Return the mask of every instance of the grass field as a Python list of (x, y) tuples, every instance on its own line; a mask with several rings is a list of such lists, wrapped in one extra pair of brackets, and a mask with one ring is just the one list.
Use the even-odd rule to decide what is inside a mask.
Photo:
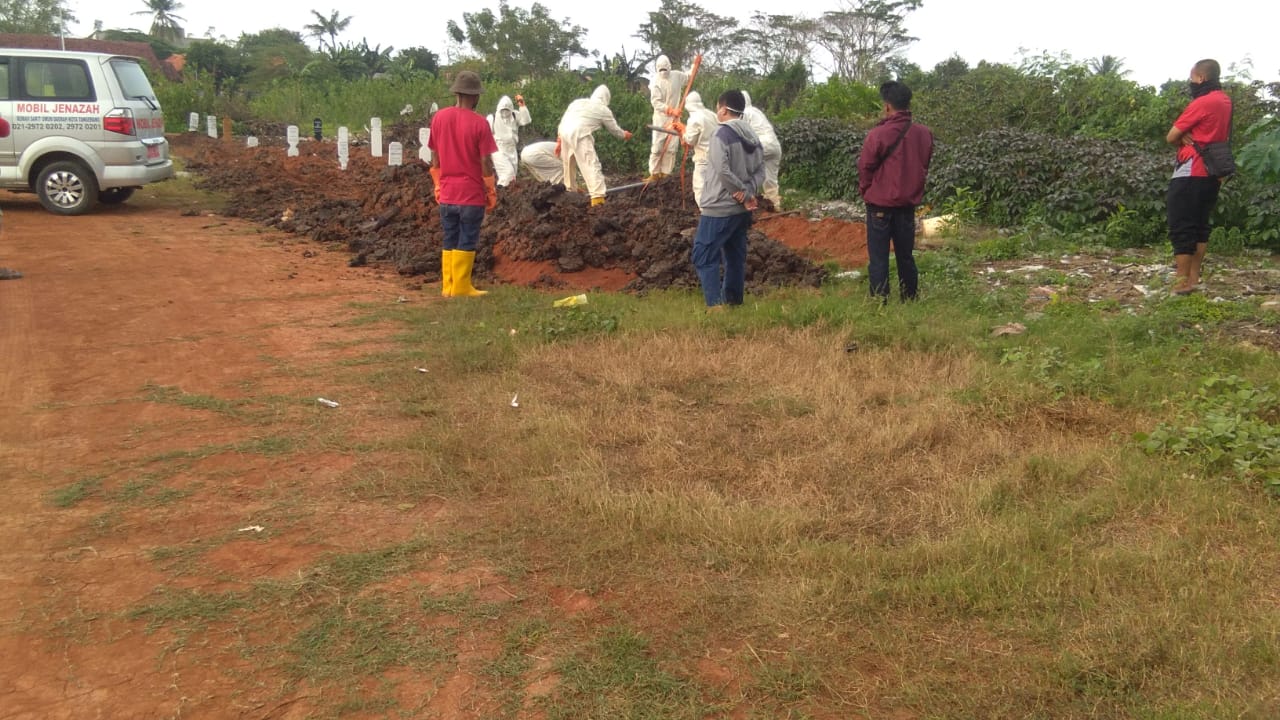
[[(939, 250), (922, 256), (923, 300), (880, 308), (858, 281), (774, 293), (720, 316), (705, 316), (693, 294), (592, 295), (588, 306), (553, 310), (548, 294), (501, 287), (482, 300), (357, 306), (345, 359), (323, 367), (276, 357), (280, 375), (340, 390), (343, 408), (331, 411), (267, 383), (246, 385), (242, 397), (220, 398), (153, 384), (138, 388), (138, 400), (217, 419), (241, 438), (110, 464), (51, 491), (49, 505), (84, 514), (84, 543), (117, 531), (140, 512), (159, 516), (217, 502), (221, 480), (245, 464), (270, 471), (249, 497), (266, 532), (209, 534), (199, 541), (147, 551), (164, 583), (124, 614), (178, 653), (220, 644), (291, 691), (306, 687), (316, 716), (425, 717), (403, 689), (421, 681), (445, 693), (464, 667), (492, 718), (1269, 718), (1280, 712), (1280, 523), (1272, 491), (1280, 481), (1280, 357), (1229, 334), (1240, 318), (1280, 326), (1280, 316), (1253, 303), (1213, 303), (1201, 297), (1154, 299), (1140, 312), (1064, 299), (1029, 310), (1023, 286), (992, 290), (975, 283), (965, 250)], [(306, 558), (288, 572), (247, 582), (214, 559), (233, 545), (301, 547), (345, 531), (351, 548)], [(61, 628), (73, 638), (91, 621), (67, 616)], [(994, 326), (1023, 322), (1024, 334), (992, 337)]]

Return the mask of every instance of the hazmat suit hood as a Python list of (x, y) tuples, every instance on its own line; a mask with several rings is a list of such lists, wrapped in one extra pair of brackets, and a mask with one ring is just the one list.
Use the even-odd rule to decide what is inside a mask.
[(591, 98), (601, 103), (607, 107), (610, 103), (611, 99), (611, 92), (606, 85), (600, 85), (592, 93)]
[(688, 93), (685, 102), (685, 106), (690, 110), (691, 114), (705, 109), (699, 93), (696, 91), (692, 91)]
[(500, 99), (497, 105), (497, 113), (501, 114), (501, 113), (505, 112), (513, 115), (515, 111), (513, 102), (510, 97), (504, 95)]
[(751, 98), (748, 91), (744, 90), (742, 92), (745, 102), (745, 108), (750, 108), (753, 106)]
[(663, 71), (669, 71), (671, 68), (671, 63), (669, 59), (666, 55), (660, 55), (656, 61), (656, 70), (660, 72)]

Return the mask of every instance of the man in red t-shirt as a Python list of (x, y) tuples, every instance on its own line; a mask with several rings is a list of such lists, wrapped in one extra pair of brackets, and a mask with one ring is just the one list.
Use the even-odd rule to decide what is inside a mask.
[(1190, 72), (1190, 89), (1193, 100), (1174, 123), (1167, 135), (1167, 142), (1178, 147), (1177, 161), (1167, 194), (1167, 215), (1170, 241), (1175, 255), (1177, 282), (1173, 289), (1174, 294), (1185, 295), (1195, 291), (1199, 285), (1210, 232), (1209, 219), (1217, 201), (1222, 178), (1210, 176), (1196, 146), (1229, 141), (1233, 101), (1221, 90), (1219, 62), (1211, 59), (1198, 61)]
[(432, 151), (431, 172), (443, 230), (442, 269), (442, 296), (479, 296), (487, 293), (474, 288), (471, 279), (480, 231), (486, 210), (493, 210), (497, 204), (496, 181), (491, 155), (498, 150), (488, 123), (475, 109), (483, 90), (479, 76), (472, 71), (460, 71), (450, 89), (458, 100), (456, 106), (441, 110), (432, 117), (428, 148)]

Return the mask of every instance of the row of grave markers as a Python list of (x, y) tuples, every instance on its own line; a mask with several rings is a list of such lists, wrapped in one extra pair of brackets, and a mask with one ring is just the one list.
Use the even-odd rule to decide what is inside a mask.
[[(339, 126), (337, 134), (337, 154), (340, 167), (344, 170), (348, 167), (350, 155), (350, 134), (347, 127)], [(370, 151), (372, 157), (382, 157), (382, 125), (381, 118), (370, 118)], [(287, 154), (290, 158), (299, 156), (298, 144), (300, 138), (298, 125), (291, 125), (286, 128)], [(403, 145), (399, 142), (390, 142), (387, 147), (388, 166), (403, 166)], [(431, 152), (428, 146), (430, 128), (419, 128), (419, 159), (428, 164), (431, 160)], [(206, 118), (207, 135), (211, 138), (218, 138), (217, 117), (209, 114)], [(199, 125), (199, 113), (191, 112), (189, 116), (189, 132), (197, 132)], [(248, 147), (259, 147), (259, 141), (256, 136), (247, 136), (246, 143)], [(317, 121), (316, 136), (321, 135)]]

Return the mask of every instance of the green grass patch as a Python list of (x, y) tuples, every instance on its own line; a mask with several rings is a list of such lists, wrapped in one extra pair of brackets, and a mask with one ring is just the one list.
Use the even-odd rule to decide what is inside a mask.
[(92, 497), (99, 495), (101, 491), (103, 479), (97, 476), (84, 478), (52, 491), (48, 495), (48, 502), (58, 508), (70, 508)]

